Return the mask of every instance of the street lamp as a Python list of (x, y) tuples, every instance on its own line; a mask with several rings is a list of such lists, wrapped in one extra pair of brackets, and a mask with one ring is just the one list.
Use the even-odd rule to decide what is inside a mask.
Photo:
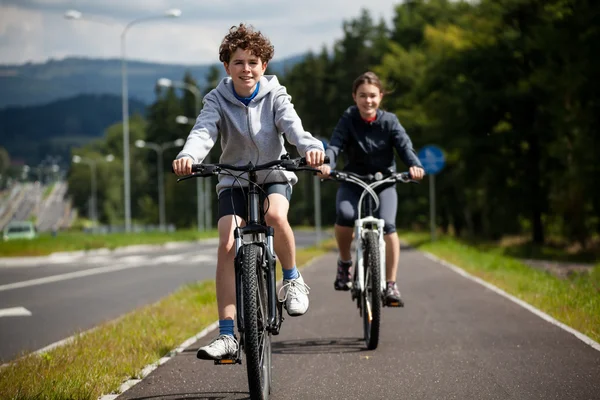
[(136, 140), (135, 145), (139, 148), (149, 148), (154, 150), (157, 152), (158, 162), (158, 186), (159, 208), (159, 226), (161, 231), (165, 231), (165, 204), (164, 187), (163, 152), (167, 149), (175, 147), (181, 147), (185, 143), (184, 139), (179, 138), (174, 141), (158, 144), (141, 140)]
[[(94, 228), (96, 227), (98, 222), (97, 217), (97, 180), (96, 176), (97, 168), (96, 170), (97, 160), (93, 159), (86, 158), (76, 155), (74, 155), (72, 159), (73, 163), (84, 163), (90, 166), (91, 174), (91, 202), (90, 206), (92, 219)], [(108, 162), (112, 162), (114, 160), (114, 156), (110, 154), (104, 157), (104, 161)]]
[[(210, 188), (204, 186), (204, 182), (201, 178), (196, 180), (197, 196), (198, 222), (198, 229), (200, 230), (205, 227), (208, 230), (212, 228), (212, 210), (211, 203)], [(195, 98), (195, 108), (196, 116), (200, 113), (202, 96), (200, 90), (196, 86), (186, 82), (178, 81), (173, 81), (167, 78), (161, 78), (157, 80), (157, 85), (164, 87), (172, 87), (187, 90), (193, 94)], [(191, 124), (196, 120), (183, 116), (176, 116), (176, 122), (180, 124)], [(208, 163), (210, 162), (210, 154), (208, 154), (204, 161)], [(202, 223), (202, 209), (204, 208), (204, 223)], [(206, 207), (202, 207), (203, 203)]]
[[(124, 206), (125, 228), (126, 232), (131, 232), (131, 196), (130, 165), (129, 148), (130, 144), (129, 137), (129, 121), (128, 98), (127, 75), (126, 50), (126, 35), (128, 31), (133, 25), (152, 20), (164, 18), (176, 18), (181, 16), (181, 10), (177, 9), (170, 9), (163, 13), (163, 14), (135, 19), (126, 24), (121, 34), (121, 53), (122, 75), (122, 108), (123, 130), (123, 154), (124, 176)], [(70, 10), (65, 14), (65, 18), (72, 19), (83, 19), (83, 14), (76, 10)]]
[(82, 17), (82, 13), (76, 10), (67, 10), (64, 15), (65, 18), (68, 19), (81, 19)]
[(182, 115), (178, 115), (175, 119), (175, 122), (179, 124), (190, 124), (192, 123), (191, 119), (187, 117)]

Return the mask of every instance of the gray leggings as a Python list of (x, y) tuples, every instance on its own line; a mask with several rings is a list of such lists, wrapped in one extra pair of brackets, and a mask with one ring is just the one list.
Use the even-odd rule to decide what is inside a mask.
[[(340, 186), (337, 192), (336, 199), (336, 224), (345, 227), (354, 227), (354, 222), (358, 217), (357, 207), (360, 196), (363, 192), (362, 188), (352, 183), (343, 182)], [(379, 197), (380, 205), (373, 215), (377, 218), (385, 220), (384, 233), (387, 234), (396, 232), (396, 228), (395, 224), (398, 202), (397, 194), (395, 185), (375, 190)], [(363, 201), (363, 205), (366, 204), (366, 195)], [(364, 217), (364, 212), (360, 214)]]

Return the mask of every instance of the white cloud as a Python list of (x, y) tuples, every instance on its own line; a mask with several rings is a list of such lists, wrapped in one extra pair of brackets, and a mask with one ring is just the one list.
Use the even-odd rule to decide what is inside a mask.
[[(389, 21), (393, 15), (394, 3), (387, 0), (305, 0), (296, 2), (280, 0), (256, 0), (252, 2), (236, 0), (214, 0), (210, 1), (188, 0), (69, 0), (2, 0), (0, 4), (0, 64), (22, 63), (29, 61), (40, 62), (48, 59), (75, 56), (115, 58), (120, 56), (120, 35), (125, 24), (137, 18), (160, 15), (167, 9), (178, 8), (182, 10), (182, 17), (173, 19), (158, 19), (137, 24), (127, 33), (127, 58), (169, 63), (199, 64), (216, 62), (219, 43), (231, 25), (236, 25), (240, 22), (250, 23), (267, 35), (275, 46), (276, 60), (311, 50), (318, 51), (325, 45), (329, 46), (342, 35), (341, 26), (343, 21), (358, 16), (361, 8), (367, 8), (375, 20), (383, 17)], [(76, 9), (82, 12), (86, 21), (66, 20), (63, 16), (66, 9)]]

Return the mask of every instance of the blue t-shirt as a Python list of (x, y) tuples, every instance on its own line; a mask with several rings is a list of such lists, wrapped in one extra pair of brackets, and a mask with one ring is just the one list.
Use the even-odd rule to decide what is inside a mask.
[(242, 97), (238, 95), (235, 91), (235, 89), (232, 84), (234, 96), (243, 103), (247, 106), (251, 100), (255, 98), (259, 90), (260, 84), (260, 82), (258, 82), (254, 91), (250, 97)]

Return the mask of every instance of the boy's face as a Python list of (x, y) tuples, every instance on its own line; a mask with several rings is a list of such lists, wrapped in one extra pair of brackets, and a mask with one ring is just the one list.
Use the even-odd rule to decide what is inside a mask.
[(252, 54), (249, 50), (245, 50), (238, 48), (232, 55), (229, 63), (224, 63), (224, 66), (227, 73), (232, 79), (236, 93), (241, 96), (250, 96), (255, 89), (257, 83), (266, 70), (267, 64), (266, 62), (263, 63), (260, 58)]

